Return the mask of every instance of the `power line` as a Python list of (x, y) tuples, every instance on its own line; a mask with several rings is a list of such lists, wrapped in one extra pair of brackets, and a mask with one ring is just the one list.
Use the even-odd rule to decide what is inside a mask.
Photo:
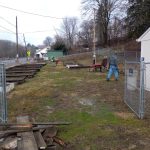
[[(50, 30), (45, 30), (41, 31), (35, 31), (23, 32), (17, 33), (20, 34), (28, 34), (37, 33), (46, 32), (50, 32)], [(4, 30), (0, 30), (0, 32), (12, 34), (15, 34), (15, 32), (13, 32), (13, 31), (2, 26), (0, 26), (1, 28), (6, 29)], [(10, 32), (8, 32), (4, 31), (7, 30), (8, 31)]]
[(37, 16), (42, 17), (56, 19), (64, 19), (66, 18), (62, 18), (50, 16), (39, 14), (25, 11), (13, 8), (5, 6), (0, 4), (0, 8), (1, 7), (15, 11), (23, 13)]
[(4, 27), (0, 25), (1, 28), (5, 29), (5, 30), (10, 32), (14, 34), (16, 33), (11, 30)]
[[(0, 25), (0, 28), (4, 29), (2, 32), (0, 31), (0, 33), (7, 33), (7, 34), (12, 34), (12, 35), (15, 35), (16, 33), (9, 29), (8, 29)], [(20, 39), (20, 37), (18, 37), (22, 44), (22, 40)], [(3, 31), (6, 30), (6, 31)], [(8, 32), (5, 32), (8, 31)]]
[(2, 17), (0, 15), (0, 19), (4, 20), (6, 22), (12, 26), (15, 27), (15, 25), (10, 22)]
[[(26, 34), (36, 33), (45, 32), (50, 32), (50, 30), (44, 30), (42, 31), (35, 31), (27, 32), (23, 32)], [(23, 34), (24, 33), (19, 33), (19, 34)]]
[(15, 34), (8, 31), (7, 33), (6, 30), (1, 30), (0, 28), (0, 33), (13, 34), (13, 35)]

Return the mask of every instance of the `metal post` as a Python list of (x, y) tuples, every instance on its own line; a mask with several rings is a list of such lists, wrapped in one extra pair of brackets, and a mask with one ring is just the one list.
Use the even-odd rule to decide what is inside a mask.
[(140, 71), (140, 99), (139, 114), (141, 119), (145, 118), (144, 117), (144, 79), (145, 65), (144, 61), (141, 60), (140, 68), (141, 66)]
[(25, 37), (24, 33), (23, 35), (25, 46), (26, 55), (25, 55), (28, 60), (27, 55), (27, 47)]
[(18, 63), (19, 56), (18, 49), (18, 29), (17, 16), (16, 17), (16, 54), (17, 52), (16, 57)]
[(96, 57), (95, 44), (96, 43), (95, 36), (95, 8), (94, 10), (94, 19), (93, 32), (93, 64), (96, 64)]
[(137, 56), (137, 51), (136, 54), (136, 61), (138, 61)]
[(3, 80), (4, 90), (3, 94), (4, 92), (4, 110), (5, 108), (4, 113), (4, 121), (6, 124), (7, 120), (7, 104), (6, 91), (6, 75), (5, 66), (3, 63)]
[(6, 92), (6, 78), (5, 69), (5, 65), (4, 64), (0, 64), (0, 69), (1, 83), (0, 82), (1, 85), (0, 90), (1, 88), (0, 93), (0, 105), (1, 103), (0, 107), (0, 111), (1, 115), (0, 113), (0, 119), (2, 123), (6, 123), (7, 121), (7, 107)]
[(124, 83), (125, 81), (124, 86), (124, 102), (126, 102), (126, 98), (127, 88), (127, 78), (126, 65), (126, 59), (125, 62), (125, 66), (124, 64), (125, 70), (124, 68), (125, 73), (124, 71), (125, 75), (125, 78)]
[(27, 51), (27, 47), (25, 37), (24, 33), (23, 36), (25, 45), (26, 53)]

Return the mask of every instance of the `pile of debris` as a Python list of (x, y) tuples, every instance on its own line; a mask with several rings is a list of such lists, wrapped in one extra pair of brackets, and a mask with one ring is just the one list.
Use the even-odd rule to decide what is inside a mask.
[(51, 150), (55, 150), (59, 147), (61, 146), (61, 147), (65, 148), (67, 145), (63, 140), (58, 137), (57, 136), (58, 131), (57, 126), (60, 125), (68, 125), (72, 123), (66, 122), (58, 122), (38, 123), (30, 123), (29, 120), (28, 116), (23, 116), (25, 117), (20, 116), (22, 117), (17, 117), (17, 123), (1, 123), (0, 126), (0, 150), (36, 150), (40, 149)]
[(80, 64), (66, 64), (66, 68), (71, 69), (79, 69), (90, 68), (92, 66)]

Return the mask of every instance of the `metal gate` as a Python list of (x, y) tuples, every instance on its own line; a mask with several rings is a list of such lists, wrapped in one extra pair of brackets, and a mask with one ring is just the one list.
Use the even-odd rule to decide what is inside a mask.
[(144, 98), (144, 105), (145, 103), (144, 108), (144, 117), (149, 118), (150, 118), (150, 62), (146, 63), (144, 63), (144, 96), (143, 94)]
[(143, 61), (139, 62), (134, 61), (125, 61), (125, 94), (124, 101), (130, 108), (139, 118), (143, 119), (144, 115), (144, 110), (145, 112), (144, 106), (145, 98), (144, 100), (145, 82), (145, 63)]
[(5, 68), (4, 64), (0, 64), (0, 122), (1, 122), (5, 123), (7, 120), (7, 108), (6, 93), (6, 81)]

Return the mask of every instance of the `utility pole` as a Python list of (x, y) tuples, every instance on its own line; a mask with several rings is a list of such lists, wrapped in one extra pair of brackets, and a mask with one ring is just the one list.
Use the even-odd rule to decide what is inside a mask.
[(19, 54), (18, 51), (18, 29), (17, 16), (16, 17), (16, 53), (17, 51), (16, 57), (18, 63)]
[(94, 16), (93, 29), (93, 64), (96, 64), (96, 51), (95, 46), (96, 42), (95, 35), (95, 25), (96, 27), (95, 20), (95, 7), (94, 10)]
[(27, 47), (25, 37), (24, 33), (23, 36), (25, 45), (26, 55), (27, 57)]
[(53, 26), (55, 32), (57, 36), (59, 36), (55, 27)]

